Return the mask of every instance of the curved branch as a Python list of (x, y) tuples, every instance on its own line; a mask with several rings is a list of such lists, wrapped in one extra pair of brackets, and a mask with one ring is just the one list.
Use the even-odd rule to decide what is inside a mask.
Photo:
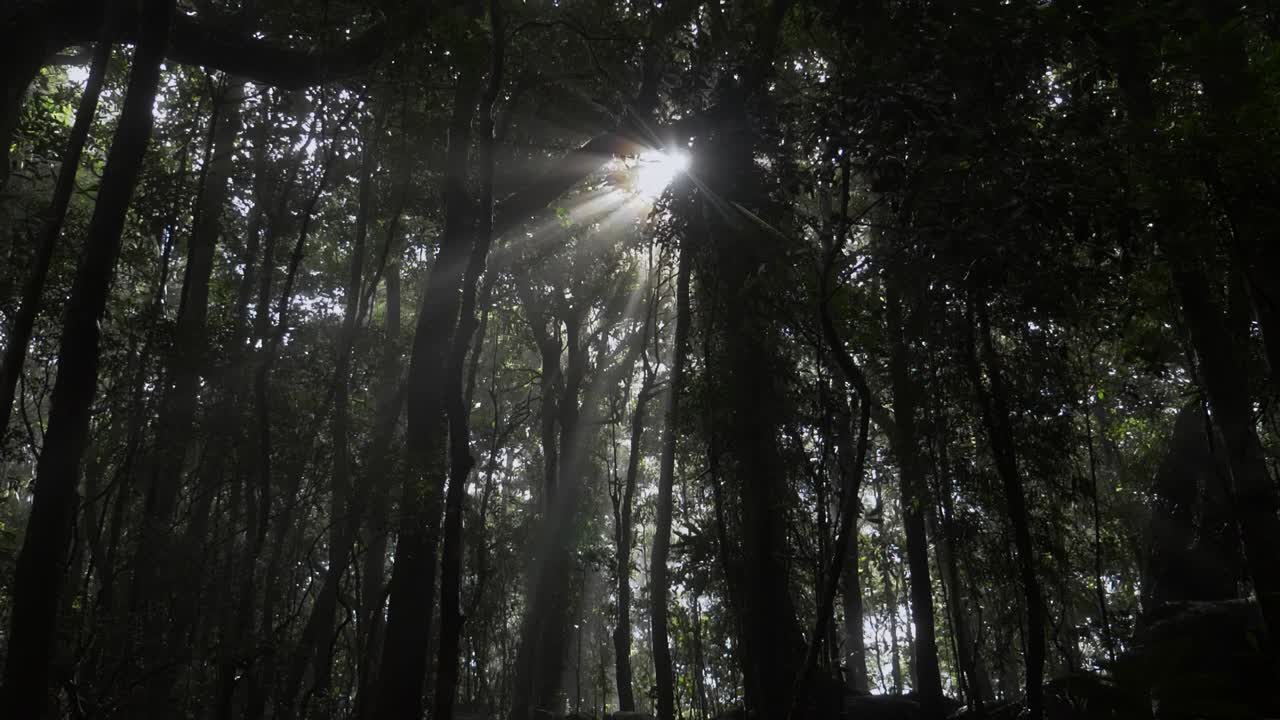
[[(257, 37), (261, 32), (246, 31), (236, 19), (175, 13), (165, 57), (168, 61), (220, 70), (259, 83), (295, 90), (358, 74), (403, 43), (410, 33), (424, 26), (430, 3), (407, 2), (391, 17), (382, 17), (362, 30), (351, 30), (347, 41), (324, 49), (285, 46), (280, 40)], [(59, 62), (58, 50), (94, 41), (105, 22), (119, 29), (120, 41), (134, 43), (139, 25), (134, 3), (80, 3), (69, 0), (57, 0), (45, 3), (32, 3), (3, 20), (0, 35), (15, 37), (34, 35), (44, 38), (43, 48), (51, 52), (39, 62)], [(456, 3), (446, 0), (441, 10)]]

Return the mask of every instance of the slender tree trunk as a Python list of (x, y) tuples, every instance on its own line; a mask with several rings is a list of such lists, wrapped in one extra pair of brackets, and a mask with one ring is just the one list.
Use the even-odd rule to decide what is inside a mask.
[[(76, 112), (76, 117), (63, 154), (51, 204), (42, 225), (34, 259), (23, 289), (20, 307), (8, 336), (3, 358), (0, 362), (0, 439), (8, 428), (17, 384), (22, 372), (36, 317), (38, 313), (45, 283), (73, 190), (83, 151), (96, 111), (112, 49), (109, 33), (104, 33), (95, 50), (85, 88)], [(4, 144), (1, 173), (7, 172), (8, 133), (0, 134)], [(4, 183), (0, 178), (0, 190)]]
[[(634, 535), (633, 520), (633, 500), (637, 485), (647, 405), (653, 393), (656, 376), (647, 362), (632, 418), (628, 462), (620, 493), (614, 497), (615, 539), (615, 578), (617, 594), (617, 623), (612, 635), (615, 660), (615, 670), (620, 711), (635, 711), (635, 703), (631, 658), (631, 549)], [(662, 525), (662, 488), (660, 479), (658, 526)], [(655, 643), (660, 633), (665, 637), (665, 624), (661, 630), (654, 624), (652, 636)], [(651, 597), (666, 596), (666, 589), (651, 588)], [(648, 333), (647, 329), (639, 342), (643, 346), (647, 341)], [(670, 653), (668, 648), (666, 661), (670, 662)], [(657, 612), (651, 609), (651, 619)], [(659, 694), (663, 690), (659, 681)]]
[(100, 324), (120, 250), (123, 227), (153, 126), (152, 112), (174, 0), (147, 0), (142, 15), (143, 24), (116, 133), (108, 157), (101, 188), (88, 231), (86, 249), (64, 315), (58, 371), (43, 448), (37, 467), (33, 504), (14, 577), (11, 623), (0, 705), (15, 717), (41, 718), (46, 703), (61, 582), (61, 561), (66, 549), (76, 508), (79, 467), (88, 437), (91, 405), (97, 389)]
[(1273, 387), (1280, 388), (1280, 284), (1275, 275), (1280, 264), (1280, 253), (1273, 232), (1279, 217), (1273, 200), (1280, 189), (1267, 132), (1254, 124), (1252, 118), (1274, 112), (1274, 101), (1264, 95), (1265, 84), (1259, 72), (1250, 66), (1249, 23), (1239, 8), (1211, 0), (1199, 0), (1196, 4), (1205, 23), (1193, 41), (1192, 64), (1203, 85), (1213, 136), (1207, 144), (1216, 161), (1206, 180), (1217, 189), (1233, 228), (1228, 244), (1245, 275), (1268, 362)]
[(1103, 644), (1109, 659), (1113, 664), (1116, 660), (1115, 644), (1108, 612), (1107, 595), (1103, 575), (1104, 564), (1100, 499), (1101, 488), (1099, 482), (1093, 427), (1093, 418), (1094, 410), (1091, 397), (1086, 401), (1085, 414), (1085, 425), (1091, 488), (1090, 492), (1093, 528), (1094, 577), (1095, 595), (1097, 599)]
[[(479, 132), (480, 194), (474, 240), (463, 280), (458, 326), (452, 341), (447, 375), (452, 383), (446, 408), (450, 437), (449, 483), (445, 501), (445, 517), (441, 575), (441, 626), (434, 711), (434, 720), (451, 720), (458, 682), (461, 642), (464, 619), (461, 608), (463, 541), (463, 518), (467, 479), (475, 463), (470, 450), (470, 381), (464, 386), (463, 372), (467, 353), (478, 324), (476, 313), (478, 284), (484, 272), (493, 237), (494, 106), (502, 89), (505, 46), (502, 0), (490, 0), (491, 43), (489, 79), (478, 108)], [(479, 357), (482, 348), (478, 344), (473, 352)]]
[[(302, 209), (298, 235), (290, 254), (276, 310), (276, 324), (271, 328), (269, 314), (260, 318), (259, 330), (265, 339), (253, 380), (257, 441), (254, 448), (257, 454), (256, 478), (259, 484), (257, 535), (253, 549), (253, 557), (257, 557), (266, 545), (273, 502), (272, 486), (276, 476), (274, 443), (275, 431), (272, 421), (273, 401), (271, 383), (280, 345), (289, 330), (289, 311), (293, 304), (295, 287), (317, 205), (326, 187), (337, 156), (337, 149), (331, 147), (315, 187)], [(271, 540), (271, 550), (263, 576), (262, 601), (258, 633), (260, 638), (273, 637), (276, 631), (276, 604), (280, 601), (282, 565), (287, 554), (285, 544), (293, 527), (293, 517), (299, 502), (298, 494), (304, 468), (289, 466), (281, 494), (281, 507)], [(249, 720), (257, 720), (266, 714), (268, 701), (279, 674), (277, 647), (270, 643), (249, 672), (248, 702), (245, 717)], [(264, 260), (264, 277), (260, 295), (259, 309), (269, 307), (270, 271), (274, 268), (273, 253), (269, 252)], [(301, 437), (301, 433), (295, 432), (294, 439)], [(252, 604), (245, 609), (252, 614)], [(249, 627), (253, 618), (246, 618)]]
[[(978, 310), (980, 321), (977, 327), (972, 327), (972, 303), (970, 309), (971, 330), (979, 332), (982, 345), (982, 360), (969, 339), (970, 373), (1002, 485), (1014, 537), (1014, 545), (1026, 616), (1026, 701), (1031, 720), (1039, 720), (1043, 714), (1043, 678), (1046, 642), (1046, 629), (1041, 589), (1035, 568), (1034, 551), (1024, 491), (1020, 475), (1007, 395), (1000, 361), (995, 349), (989, 322), (984, 307)], [(982, 380), (984, 364), (990, 388)]]
[(149, 674), (148, 716), (161, 719), (173, 713), (171, 693), (183, 660), (173, 654), (188, 645), (184, 636), (189, 629), (190, 611), (168, 607), (171, 590), (185, 584), (187, 571), (194, 564), (180, 553), (166, 555), (161, 551), (178, 545), (172, 525), (184, 476), (184, 466), (192, 441), (202, 374), (206, 366), (209, 287), (216, 243), (222, 230), (221, 214), (226, 203), (233, 162), (233, 144), (239, 132), (243, 84), (232, 79), (224, 96), (215, 97), (207, 153), (197, 201), (175, 331), (174, 347), (165, 372), (166, 383), (158, 419), (158, 455), (147, 483), (143, 519), (135, 570), (134, 603), (145, 622), (145, 663), (152, 668), (166, 668)]
[(966, 681), (970, 700), (977, 707), (994, 702), (994, 696), (990, 679), (979, 647), (972, 630), (977, 624), (970, 620), (971, 594), (963, 580), (956, 555), (957, 549), (952, 492), (951, 470), (949, 465), (945, 432), (940, 430), (938, 461), (938, 491), (940, 498), (935, 536), (937, 540), (938, 563), (950, 589), (947, 598), (952, 625), (958, 665)]
[(883, 581), (883, 601), (888, 614), (890, 633), (890, 645), (892, 693), (896, 695), (902, 693), (903, 687), (898, 627), (898, 597), (896, 593), (890, 561), (888, 543), (885, 538), (881, 554), (881, 574)]
[[(284, 685), (278, 696), (277, 716), (287, 720), (295, 715), (297, 697), (309, 669), (318, 680), (327, 676), (330, 662), (329, 641), (342, 580), (350, 564), (360, 521), (351, 474), (350, 443), (350, 393), (352, 352), (356, 339), (362, 292), (368, 231), (372, 209), (372, 174), (376, 155), (375, 140), (366, 140), (359, 176), (358, 205), (346, 287), (343, 325), (337, 342), (338, 348), (331, 388), (334, 398), (330, 433), (333, 456), (330, 489), (331, 502), (328, 562), (321, 587), (288, 664)], [(375, 119), (366, 126), (366, 133), (371, 136), (378, 132), (379, 122)], [(316, 690), (321, 691), (325, 689), (318, 684)]]
[(938, 714), (941, 710), (942, 690), (935, 635), (932, 589), (930, 578), (925, 513), (929, 503), (926, 478), (921, 461), (916, 426), (916, 379), (912, 378), (910, 353), (902, 309), (903, 301), (898, 279), (891, 277), (886, 286), (888, 328), (891, 337), (890, 372), (893, 389), (896, 438), (893, 448), (898, 457), (900, 496), (910, 574), (909, 589), (912, 619), (915, 627), (913, 660), (915, 689), (920, 695), (927, 712)]
[[(10, 149), (13, 144), (13, 136), (17, 129), (24, 98), (28, 88), (43, 66), (49, 55), (61, 49), (65, 45), (54, 31), (57, 12), (67, 10), (59, 4), (51, 3), (32, 3), (4, 19), (4, 25), (0, 25), (0, 194), (5, 190), (10, 171)], [(4, 207), (0, 204), (0, 219), (5, 219)]]
[(478, 87), (473, 69), (460, 76), (455, 93), (444, 182), (445, 221), (438, 255), (428, 277), (415, 332), (408, 382), (408, 433), (415, 441), (409, 444), (409, 470), (401, 491), (401, 519), (390, 587), (388, 619), (374, 717), (383, 720), (418, 717), (421, 712), (435, 590), (435, 580), (444, 486), (448, 471), (448, 423), (446, 412), (456, 378), (449, 371), (473, 226), (473, 213), (466, 186), (472, 120), (475, 115)]
[[(846, 667), (846, 686), (850, 691), (860, 694), (868, 694), (870, 690), (867, 668), (867, 658), (864, 631), (864, 608), (860, 568), (860, 533), (856, 520), (848, 536), (846, 559), (841, 569), (842, 612), (844, 617), (843, 640), (845, 649), (844, 660)], [(852, 438), (846, 438), (842, 443), (852, 453)], [(851, 484), (850, 472), (844, 481), (847, 489)], [(847, 436), (852, 434), (847, 431), (841, 430)]]
[(657, 717), (661, 720), (674, 720), (674, 681), (668, 635), (668, 603), (669, 585), (667, 565), (669, 555), (676, 445), (680, 430), (680, 393), (683, 387), (686, 361), (686, 349), (691, 323), (690, 292), (691, 260), (687, 242), (682, 244), (679, 252), (677, 274), (676, 319), (672, 351), (672, 364), (666, 400), (663, 441), (656, 511), (654, 543), (650, 571), (650, 623), (653, 635), (653, 653), (658, 694)]
[[(742, 561), (748, 571), (740, 573), (741, 591), (738, 598), (747, 706), (767, 717), (785, 717), (791, 710), (795, 682), (804, 660), (805, 646), (790, 588), (785, 517), (791, 496), (785, 486), (778, 434), (784, 412), (778, 352), (779, 331), (749, 281), (759, 269), (780, 262), (776, 239), (738, 213), (729, 218), (715, 211), (708, 212), (710, 263), (717, 273), (715, 302), (723, 313), (718, 332), (722, 343), (723, 381), (717, 391), (725, 418), (729, 452), (725, 452), (727, 477), (733, 477), (740, 512)], [(707, 148), (707, 166), (714, 169), (703, 180), (725, 198), (749, 194), (757, 172), (751, 157), (751, 140), (735, 133), (740, 130), (726, 131), (716, 144)]]
[[(632, 519), (633, 501), (637, 480), (645, 411), (652, 389), (654, 377), (647, 367), (632, 418), (629, 454), (625, 478), (614, 498), (615, 577), (617, 597), (617, 622), (612, 635), (614, 649), (615, 673), (620, 710), (626, 712), (636, 711), (631, 662), (631, 547), (633, 535)], [(657, 592), (657, 588), (651, 588), (651, 593)]]
[(376, 686), (384, 635), (383, 609), (386, 597), (384, 579), (389, 530), (383, 525), (391, 507), (392, 478), (395, 468), (392, 451), (394, 437), (404, 403), (401, 376), (400, 326), (401, 306), (399, 263), (392, 260), (385, 271), (386, 288), (384, 326), (385, 345), (375, 407), (376, 425), (366, 456), (368, 460), (366, 476), (375, 486), (367, 510), (369, 521), (366, 526), (366, 551), (362, 574), (363, 584), (360, 602), (361, 657), (358, 662), (358, 690), (355, 717), (364, 719), (371, 709), (373, 690)]
[(1274, 652), (1280, 633), (1280, 568), (1274, 560), (1280, 556), (1280, 516), (1276, 516), (1280, 501), (1266, 465), (1265, 453), (1257, 433), (1246, 376), (1241, 370), (1245, 364), (1211, 296), (1202, 268), (1183, 261), (1174, 268), (1174, 280), (1200, 366), (1200, 377), (1207, 393), (1214, 420), (1225, 441), (1237, 523), (1240, 529), (1248, 569)]
[[(1253, 420), (1248, 385), (1239, 351), (1211, 295), (1205, 272), (1206, 261), (1194, 238), (1179, 236), (1173, 228), (1186, 224), (1187, 203), (1179, 197), (1180, 189), (1175, 186), (1165, 199), (1164, 236), (1159, 239), (1172, 267), (1174, 283), (1201, 367), (1202, 380), (1213, 413), (1226, 442), (1231, 479), (1247, 563), (1273, 644), (1280, 621), (1280, 572), (1264, 558), (1275, 557), (1280, 546), (1280, 519), (1276, 515), (1277, 499)], [(1248, 55), (1226, 26), (1238, 19), (1234, 9), (1209, 3), (1199, 3), (1210, 26), (1203, 35), (1212, 43), (1226, 41), (1226, 45), (1205, 55), (1199, 68), (1216, 122), (1232, 127), (1231, 112), (1252, 95), (1247, 70)], [(1156, 106), (1151, 87), (1152, 64), (1135, 50), (1130, 33), (1117, 33), (1115, 37), (1101, 36), (1112, 48), (1119, 83), (1132, 120), (1135, 152), (1163, 158), (1171, 153), (1162, 147)], [(1272, 373), (1280, 363), (1280, 314), (1275, 314), (1277, 299), (1274, 283), (1256, 271), (1275, 264), (1274, 242), (1266, 235), (1244, 238), (1244, 242), (1254, 241), (1241, 256), (1262, 329)], [(1255, 192), (1266, 193), (1273, 183), (1245, 167), (1228, 178), (1256, 187), (1229, 187), (1229, 212), (1246, 210), (1237, 202)], [(1247, 236), (1255, 218), (1240, 218)]]
[[(830, 244), (820, 280), (819, 318), (824, 338), (844, 379), (858, 394), (860, 407), (856, 450), (849, 453), (847, 427), (842, 419), (841, 467), (844, 478), (841, 501), (837, 521), (837, 530), (829, 566), (818, 574), (823, 580), (819, 593), (816, 622), (796, 685), (791, 712), (793, 716), (801, 709), (802, 698), (808, 695), (808, 682), (817, 665), (821, 643), (828, 637), (834, 611), (834, 599), (841, 579), (845, 574), (841, 570), (850, 563), (846, 555), (850, 548), (856, 549), (857, 520), (860, 509), (859, 496), (867, 454), (872, 398), (864, 374), (847, 350), (835, 326), (829, 302), (838, 259), (843, 250), (845, 234), (839, 232)], [(860, 595), (854, 614), (861, 616)], [(853, 582), (858, 584), (855, 568)], [(816, 712), (823, 712), (827, 708), (817, 708)], [(857, 565), (856, 553), (851, 560)]]

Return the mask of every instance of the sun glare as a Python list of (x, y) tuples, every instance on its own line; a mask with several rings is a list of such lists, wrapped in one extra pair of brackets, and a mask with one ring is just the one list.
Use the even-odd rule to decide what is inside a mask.
[(670, 183), (680, 174), (688, 169), (691, 160), (686, 153), (679, 151), (668, 153), (652, 149), (640, 155), (636, 173), (636, 190), (645, 197), (654, 198), (661, 194)]

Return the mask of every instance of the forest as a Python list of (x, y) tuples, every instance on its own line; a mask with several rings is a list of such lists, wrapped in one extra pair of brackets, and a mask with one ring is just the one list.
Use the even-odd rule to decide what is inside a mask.
[(1117, 720), (1280, 719), (1280, 5), (1251, 0), (9, 0), (0, 10), (0, 717), (13, 720)]

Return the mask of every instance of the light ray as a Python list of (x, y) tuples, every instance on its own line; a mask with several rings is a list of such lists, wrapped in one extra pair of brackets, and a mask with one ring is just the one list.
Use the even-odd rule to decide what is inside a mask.
[(640, 155), (636, 174), (635, 187), (637, 192), (647, 198), (652, 199), (661, 195), (668, 185), (681, 174), (688, 170), (691, 161), (687, 153), (677, 150), (666, 152), (651, 149)]

